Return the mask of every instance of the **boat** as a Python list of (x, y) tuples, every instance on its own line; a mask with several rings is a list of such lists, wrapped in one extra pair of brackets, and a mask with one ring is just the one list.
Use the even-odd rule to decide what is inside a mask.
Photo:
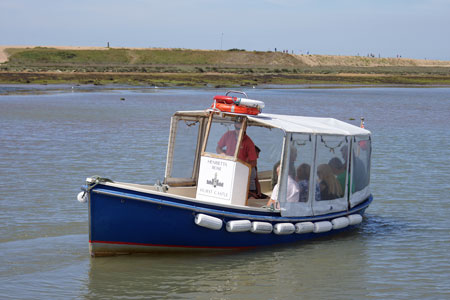
[[(371, 133), (367, 129), (332, 118), (325, 118), (263, 113), (264, 105), (262, 101), (248, 99), (244, 92), (228, 91), (225, 96), (215, 97), (212, 106), (203, 110), (173, 112), (171, 120), (164, 179), (154, 184), (145, 184), (118, 182), (104, 177), (94, 176), (88, 177), (77, 199), (88, 204), (89, 224), (89, 248), (91, 256), (180, 251), (215, 251), (249, 249), (299, 242), (352, 229), (362, 222), (365, 211), (374, 199), (369, 189), (371, 153)], [(239, 107), (239, 114), (224, 105)], [(231, 97), (232, 101), (226, 101), (234, 92), (243, 98)], [(234, 143), (224, 145), (225, 136)], [(253, 151), (261, 150), (255, 161)], [(249, 108), (249, 113), (245, 113), (245, 107)]]

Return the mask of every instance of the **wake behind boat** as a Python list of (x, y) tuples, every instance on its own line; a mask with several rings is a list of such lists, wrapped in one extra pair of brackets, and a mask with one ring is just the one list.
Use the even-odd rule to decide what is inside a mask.
[[(178, 111), (172, 115), (167, 155), (165, 177), (162, 184), (148, 185), (118, 182), (97, 177), (87, 178), (86, 185), (78, 196), (78, 200), (89, 204), (89, 243), (91, 256), (178, 250), (211, 250), (242, 249), (296, 242), (346, 230), (360, 223), (365, 210), (372, 201), (369, 186), (371, 151), (371, 136), (368, 130), (335, 119), (261, 113), (265, 103), (257, 100), (251, 100), (242, 92), (230, 91), (224, 96), (216, 96), (210, 109), (198, 111)], [(230, 97), (231, 93), (242, 93), (246, 98)]]

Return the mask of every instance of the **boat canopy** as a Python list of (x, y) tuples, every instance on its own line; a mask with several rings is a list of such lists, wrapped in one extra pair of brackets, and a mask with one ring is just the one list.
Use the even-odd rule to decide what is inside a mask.
[[(289, 133), (298, 133), (311, 134), (330, 135), (357, 136), (366, 136), (370, 135), (370, 131), (333, 118), (308, 117), (291, 115), (267, 114), (262, 113), (256, 116), (247, 115), (248, 123), (249, 126), (260, 126), (273, 128), (277, 128)], [(175, 113), (175, 115), (183, 116), (204, 117), (209, 111), (180, 111)]]
[[(261, 193), (279, 202), (281, 216), (307, 216), (346, 211), (366, 200), (370, 195), (371, 134), (369, 130), (332, 118), (310, 117), (272, 114), (244, 115), (207, 109), (196, 111), (177, 111), (172, 119), (167, 158), (165, 182), (174, 192), (182, 189), (183, 193), (188, 189), (196, 192), (191, 197), (198, 200), (260, 208), (268, 201), (263, 198), (256, 198), (259, 202), (248, 196), (253, 189), (250, 184), (254, 182), (259, 183)], [(261, 152), (257, 159), (257, 167), (239, 157), (242, 141), (244, 136), (248, 136)], [(224, 153), (218, 150), (225, 133), (237, 141), (232, 153)]]

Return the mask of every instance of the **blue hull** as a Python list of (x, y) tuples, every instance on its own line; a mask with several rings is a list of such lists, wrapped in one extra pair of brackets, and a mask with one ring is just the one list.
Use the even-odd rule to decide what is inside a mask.
[(213, 230), (196, 225), (194, 221), (196, 214), (201, 213), (222, 219), (225, 223), (232, 220), (244, 220), (268, 222), (274, 224), (288, 222), (293, 223), (309, 221), (313, 222), (331, 220), (335, 218), (352, 214), (362, 214), (372, 201), (372, 196), (362, 203), (349, 211), (313, 217), (281, 217), (279, 213), (273, 212), (260, 212), (249, 209), (239, 209), (192, 201), (163, 193), (143, 192), (99, 184), (89, 192), (89, 235), (90, 251), (93, 256), (127, 253), (162, 251), (173, 250), (214, 250), (241, 249), (296, 242), (346, 230), (352, 227), (321, 233), (317, 233), (278, 235), (273, 233), (267, 234), (258, 234), (250, 232), (228, 232), (223, 225), (220, 230)]

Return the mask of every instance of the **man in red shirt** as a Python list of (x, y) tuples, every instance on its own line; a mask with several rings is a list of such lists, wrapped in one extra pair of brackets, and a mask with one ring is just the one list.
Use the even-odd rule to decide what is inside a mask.
[[(217, 153), (221, 154), (225, 154), (229, 156), (234, 156), (235, 151), (236, 147), (237, 141), (242, 124), (237, 122), (236, 121), (235, 125), (235, 130), (231, 130), (227, 132), (222, 136), (217, 145), (216, 149)], [(240, 147), (238, 155), (238, 159), (239, 159), (251, 165), (251, 167), (256, 167), (257, 156), (254, 143), (249, 136), (248, 137), (244, 131), (244, 135)]]

